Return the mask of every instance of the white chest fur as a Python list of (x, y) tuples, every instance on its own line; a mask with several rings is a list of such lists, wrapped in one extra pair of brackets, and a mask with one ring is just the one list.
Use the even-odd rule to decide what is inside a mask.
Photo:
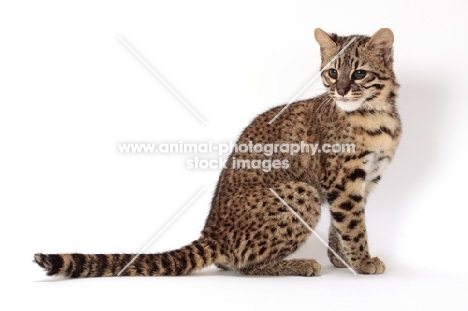
[(364, 157), (363, 161), (364, 167), (366, 174), (366, 183), (370, 182), (381, 175), (386, 168), (390, 162), (390, 157), (383, 153), (379, 153), (373, 152)]

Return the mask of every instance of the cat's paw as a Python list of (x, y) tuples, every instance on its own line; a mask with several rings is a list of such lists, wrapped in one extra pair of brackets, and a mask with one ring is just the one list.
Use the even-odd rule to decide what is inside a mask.
[[(328, 256), (330, 260), (331, 263), (337, 268), (345, 268), (348, 267), (329, 250), (328, 251)], [(340, 257), (343, 258), (343, 256), (339, 254)]]
[(377, 257), (373, 257), (373, 258), (368, 259), (361, 262), (357, 270), (359, 271), (356, 271), (362, 274), (382, 274), (385, 270), (386, 268), (384, 263)]
[(310, 260), (304, 260), (304, 265), (305, 269), (303, 271), (302, 276), (320, 276), (321, 272), (321, 264), (316, 261), (312, 259), (308, 259)]

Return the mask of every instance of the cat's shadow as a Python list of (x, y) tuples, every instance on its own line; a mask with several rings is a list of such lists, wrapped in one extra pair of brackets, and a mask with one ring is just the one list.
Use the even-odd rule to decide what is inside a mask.
[[(371, 255), (380, 255), (388, 264), (394, 262), (398, 256), (398, 234), (403, 226), (407, 225), (406, 219), (411, 207), (411, 198), (420, 194), (432, 176), (437, 158), (442, 154), (437, 147), (437, 143), (445, 111), (443, 103), (443, 85), (425, 77), (420, 77), (408, 74), (398, 81), (401, 85), (397, 102), (403, 125), (403, 134), (394, 159), (382, 176), (382, 180), (369, 197), (366, 209), (367, 217), (366, 221), (369, 233)], [(312, 235), (308, 242), (291, 257), (305, 257), (317, 259), (324, 267), (330, 265), (326, 253), (325, 247)], [(329, 220), (329, 211), (325, 206), (322, 210), (322, 218), (316, 231), (326, 240), (327, 236)], [(417, 223), (413, 226), (417, 231)]]

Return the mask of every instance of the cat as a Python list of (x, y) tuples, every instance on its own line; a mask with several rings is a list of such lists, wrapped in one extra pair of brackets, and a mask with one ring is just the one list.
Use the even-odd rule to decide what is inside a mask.
[[(74, 278), (123, 275), (128, 276), (166, 276), (187, 275), (213, 264), (222, 269), (233, 270), (243, 275), (308, 276), (320, 275), (321, 265), (313, 259), (285, 259), (307, 240), (312, 232), (301, 222), (299, 216), (311, 228), (315, 227), (320, 218), (322, 202), (330, 204), (331, 220), (329, 235), (329, 259), (335, 267), (350, 267), (360, 274), (379, 274), (385, 272), (385, 264), (377, 257), (371, 257), (368, 248), (365, 221), (365, 204), (371, 190), (379, 181), (382, 173), (394, 156), (401, 134), (401, 123), (396, 105), (398, 85), (393, 69), (393, 31), (384, 27), (371, 36), (341, 36), (327, 33), (318, 28), (314, 34), (321, 53), (321, 77), (327, 92), (317, 97), (273, 108), (256, 117), (245, 129), (236, 145), (253, 143), (258, 144), (311, 142), (320, 144), (352, 144), (355, 149), (349, 152), (295, 153), (275, 153), (269, 156), (253, 152), (234, 150), (220, 176), (214, 195), (210, 212), (200, 238), (179, 249), (158, 254), (142, 254), (135, 258), (133, 254), (35, 254), (34, 259), (48, 274)], [(234, 167), (239, 160), (246, 162), (256, 160), (279, 160), (284, 164), (268, 171), (245, 167)], [(296, 216), (289, 210), (288, 206), (295, 211)], [(127, 268), (122, 268), (135, 259)]]

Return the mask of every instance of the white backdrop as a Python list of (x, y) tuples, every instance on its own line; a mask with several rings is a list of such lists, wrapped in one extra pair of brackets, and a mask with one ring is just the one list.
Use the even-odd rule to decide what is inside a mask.
[[(464, 309), (468, 267), (464, 252), (467, 209), (466, 194), (467, 78), (466, 2), (450, 0), (443, 3), (426, 1), (332, 1), (317, 3), (310, 1), (147, 1), (116, 2), (82, 1), (73, 5), (62, 2), (15, 2), (0, 4), (0, 138), (0, 191), (3, 282), (8, 285), (7, 299), (1, 299), (9, 311), (30, 305), (40, 309), (75, 309), (103, 307), (163, 307), (167, 305), (212, 309), (237, 309), (302, 307), (390, 309)], [(353, 276), (349, 271), (330, 267), (324, 246), (312, 237), (296, 256), (316, 257), (323, 265), (323, 275), (318, 278), (246, 278), (209, 269), (188, 278), (115, 278), (52, 282), (31, 262), (34, 252), (138, 252), (202, 187), (207, 190), (145, 251), (158, 252), (179, 247), (197, 238), (208, 212), (219, 170), (188, 170), (185, 161), (195, 155), (121, 155), (117, 149), (118, 142), (225, 142), (236, 139), (245, 126), (258, 114), (274, 106), (288, 102), (319, 70), (319, 50), (312, 33), (316, 27), (341, 34), (371, 34), (383, 27), (390, 27), (395, 33), (395, 70), (401, 86), (399, 104), (404, 126), (403, 139), (395, 159), (369, 201), (367, 212), (371, 253), (384, 259), (389, 270), (382, 276)], [(118, 39), (120, 35), (199, 114), (208, 124), (202, 124)], [(325, 209), (318, 232), (326, 238), (328, 218)], [(321, 82), (317, 80), (300, 98), (320, 92)]]

